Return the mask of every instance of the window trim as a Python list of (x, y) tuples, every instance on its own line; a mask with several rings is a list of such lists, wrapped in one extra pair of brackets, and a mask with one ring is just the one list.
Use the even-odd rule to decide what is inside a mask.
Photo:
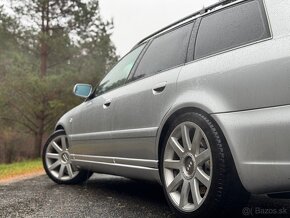
[(198, 31), (196, 31), (195, 36), (194, 50), (193, 54), (193, 58), (186, 63), (185, 65), (202, 60), (216, 56), (225, 53), (239, 49), (263, 42), (274, 39), (273, 38), (273, 34), (269, 18), (268, 12), (266, 9), (264, 0), (252, 0), (250, 1), (255, 1), (259, 3), (259, 7), (261, 11), (262, 9), (262, 14), (265, 24), (268, 26), (270, 35), (267, 37), (262, 39), (247, 43), (231, 48), (218, 52), (199, 58), (195, 58), (195, 51), (197, 42), (197, 38), (199, 31), (200, 26), (202, 19), (213, 14), (218, 13), (224, 10), (238, 6), (242, 4), (246, 4), (249, 2), (244, 0), (237, 3), (230, 5), (219, 10), (214, 11), (210, 13), (208, 13), (198, 18), (199, 19), (198, 24)]
[[(124, 83), (127, 84), (128, 84), (132, 82), (137, 81), (133, 79), (136, 72), (139, 66), (139, 65), (147, 51), (151, 44), (152, 44), (153, 40), (154, 39), (149, 39), (151, 40), (147, 41), (147, 45), (144, 48), (140, 54), (140, 58), (137, 59), (132, 69), (129, 74), (126, 82)], [(140, 79), (142, 79), (141, 77)]]
[[(154, 37), (148, 41), (147, 40), (148, 44), (146, 47), (146, 49), (142, 55), (142, 56), (138, 62), (138, 64), (132, 73), (129, 78), (128, 83), (141, 80), (164, 72), (167, 71), (183, 66), (187, 63), (188, 57), (188, 50), (191, 40), (192, 36), (194, 32), (194, 27), (195, 29), (197, 19), (193, 19), (193, 20), (188, 21), (177, 26)], [(139, 65), (147, 51), (150, 46), (154, 40), (164, 35), (174, 31), (187, 25), (190, 24), (192, 25), (188, 42), (187, 44), (186, 55), (185, 59), (183, 63), (169, 68), (164, 69), (153, 74), (147, 75), (143, 77), (135, 79), (134, 78), (135, 75), (137, 71)]]
[(186, 61), (185, 64), (189, 62), (194, 59), (194, 55), (196, 46), (197, 37), (199, 28), (202, 18), (200, 17), (195, 20), (193, 28), (191, 34), (190, 39), (188, 44), (187, 55)]

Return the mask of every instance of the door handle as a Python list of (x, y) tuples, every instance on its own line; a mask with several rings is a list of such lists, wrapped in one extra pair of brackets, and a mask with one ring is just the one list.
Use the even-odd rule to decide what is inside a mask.
[(160, 94), (161, 93), (165, 90), (167, 83), (168, 82), (162, 82), (157, 84), (153, 87), (152, 91), (154, 95)]
[(106, 109), (109, 107), (110, 107), (112, 101), (110, 100), (112, 99), (108, 99), (108, 101), (107, 99), (103, 105), (103, 108)]

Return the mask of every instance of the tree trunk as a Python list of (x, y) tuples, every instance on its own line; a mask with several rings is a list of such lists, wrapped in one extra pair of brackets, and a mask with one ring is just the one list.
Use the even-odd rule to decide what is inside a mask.
[(42, 9), (41, 14), (42, 12), (41, 21), (41, 35), (42, 33), (40, 40), (40, 77), (42, 78), (46, 76), (47, 67), (48, 55), (48, 46), (47, 42), (49, 34), (49, 1), (42, 3)]
[[(42, 34), (40, 40), (40, 78), (42, 79), (46, 77), (47, 70), (48, 56), (48, 47), (47, 40), (49, 28), (49, 1), (43, 3), (42, 8), (42, 12), (41, 21), (42, 23), (41, 28), (41, 32)], [(33, 153), (34, 158), (36, 158), (40, 157), (44, 132), (45, 124), (45, 118), (44, 114), (45, 109), (48, 105), (47, 104), (47, 100), (45, 96), (43, 96), (42, 103), (42, 110), (40, 114), (38, 125), (38, 129), (36, 133), (35, 132), (34, 149), (34, 155)]]
[(41, 55), (40, 60), (41, 64), (40, 62), (40, 77), (42, 78), (46, 76), (47, 67), (48, 51), (48, 47), (46, 43), (46, 42), (42, 41), (40, 47), (41, 47), (40, 50), (40, 55)]
[(34, 139), (34, 149), (33, 158), (39, 158), (41, 156), (41, 152), (43, 137), (44, 133), (43, 129), (44, 131), (44, 122), (41, 120), (39, 123), (39, 129), (36, 134), (35, 132)]

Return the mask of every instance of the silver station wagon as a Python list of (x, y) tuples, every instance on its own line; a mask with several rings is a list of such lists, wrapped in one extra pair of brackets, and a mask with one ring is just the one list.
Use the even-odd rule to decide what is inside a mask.
[(263, 194), (275, 194), (290, 191), (290, 0), (225, 0), (205, 8), (158, 31), (139, 42), (104, 78), (95, 89), (85, 84), (77, 84), (74, 88), (75, 95), (86, 98), (84, 102), (64, 115), (57, 124), (54, 132), (45, 144), (43, 152), (43, 163), (47, 174), (55, 182), (61, 184), (71, 184), (82, 183), (90, 177), (93, 172), (117, 175), (131, 178), (157, 181), (162, 184), (167, 201), (173, 211), (180, 217), (208, 217), (224, 213), (230, 208), (237, 208), (249, 198), (250, 193)]

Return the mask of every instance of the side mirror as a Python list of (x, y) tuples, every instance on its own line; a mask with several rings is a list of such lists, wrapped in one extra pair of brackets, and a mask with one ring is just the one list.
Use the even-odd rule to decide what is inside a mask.
[(91, 94), (92, 90), (92, 86), (88, 84), (76, 84), (74, 87), (73, 92), (76, 96), (84, 98), (86, 98)]

